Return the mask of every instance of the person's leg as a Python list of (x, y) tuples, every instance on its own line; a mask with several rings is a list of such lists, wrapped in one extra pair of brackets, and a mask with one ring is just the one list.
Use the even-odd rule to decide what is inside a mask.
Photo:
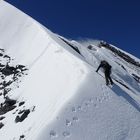
[(114, 84), (112, 79), (110, 75), (111, 75), (111, 68), (108, 73), (108, 78), (112, 86)]
[(106, 85), (108, 85), (109, 84), (108, 73), (109, 72), (105, 71), (105, 75)]
[(112, 86), (114, 83), (111, 77), (110, 78), (110, 74), (108, 78)]

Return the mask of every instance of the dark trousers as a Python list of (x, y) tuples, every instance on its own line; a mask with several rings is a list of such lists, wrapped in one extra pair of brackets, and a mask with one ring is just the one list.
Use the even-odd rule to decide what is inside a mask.
[(105, 74), (106, 85), (111, 84), (112, 86), (113, 82), (110, 76), (111, 72), (111, 70), (107, 70), (106, 69)]

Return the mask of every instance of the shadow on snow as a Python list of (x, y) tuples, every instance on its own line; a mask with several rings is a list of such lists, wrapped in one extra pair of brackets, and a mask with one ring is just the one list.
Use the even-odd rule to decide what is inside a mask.
[(121, 96), (135, 108), (140, 112), (140, 107), (139, 103), (138, 103), (127, 93), (118, 86), (119, 85), (114, 84), (114, 87), (113, 85), (112, 89), (115, 93), (116, 94), (119, 96)]

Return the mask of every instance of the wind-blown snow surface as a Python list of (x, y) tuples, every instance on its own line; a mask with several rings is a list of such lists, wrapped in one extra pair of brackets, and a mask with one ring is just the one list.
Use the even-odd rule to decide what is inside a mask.
[[(28, 70), (28, 75), (23, 76), (20, 83), (18, 83), (19, 88), (13, 88), (9, 91), (7, 96), (17, 101), (14, 109), (2, 115), (1, 116), (6, 117), (0, 121), (4, 125), (0, 130), (0, 139), (5, 140), (20, 140), (24, 139), (29, 140), (52, 140), (50, 139), (61, 140), (65, 139), (72, 140), (89, 140), (93, 139), (98, 140), (139, 140), (140, 134), (140, 87), (139, 82), (134, 79), (132, 75), (133, 74), (140, 76), (140, 72), (139, 68), (125, 61), (120, 57), (115, 55), (110, 51), (104, 48), (100, 48), (94, 45), (91, 51), (85, 46), (75, 41), (68, 41), (68, 44), (59, 36), (53, 33), (20, 11), (3, 1), (0, 1), (0, 48), (4, 50), (5, 53), (13, 59), (10, 64), (14, 66), (18, 64), (26, 66)], [(112, 75), (115, 84), (111, 87), (106, 86), (102, 71), (100, 71), (98, 75), (95, 71), (102, 59), (107, 60), (112, 66), (113, 71)], [(30, 110), (30, 112), (25, 119), (20, 122), (16, 118), (26, 110)], [(80, 54), (75, 51), (70, 44), (75, 46), (79, 49)], [(3, 94), (0, 96), (2, 105), (4, 99)], [(24, 105), (19, 106), (19, 103), (25, 101)], [(6, 76), (5, 81), (10, 77)], [(4, 58), (3, 61), (7, 61)]]

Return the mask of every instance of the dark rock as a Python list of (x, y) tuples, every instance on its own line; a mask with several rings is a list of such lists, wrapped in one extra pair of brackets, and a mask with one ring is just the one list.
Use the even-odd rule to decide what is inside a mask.
[(0, 56), (3, 56), (2, 52), (1, 54), (0, 52)]
[(140, 83), (140, 77), (138, 75), (134, 74), (132, 74), (133, 78), (139, 83)]
[(2, 115), (14, 109), (15, 108), (17, 107), (13, 105), (17, 104), (16, 103), (16, 100), (10, 99), (9, 97), (5, 97), (5, 102), (1, 104), (0, 111), (0, 115)]
[(2, 85), (3, 85), (4, 88), (10, 85), (11, 83), (12, 85), (12, 81), (7, 81), (9, 82), (3, 81)]
[(11, 59), (10, 56), (6, 55), (4, 55), (4, 58), (8, 58)]
[(4, 65), (0, 63), (0, 67), (2, 68), (6, 65)]
[(2, 74), (5, 74), (3, 75), (8, 76), (14, 73), (15, 68), (13, 67), (11, 67), (7, 65), (4, 69), (1, 70)]
[(3, 116), (1, 118), (0, 116), (0, 120), (2, 120), (6, 117)]
[(35, 107), (34, 105), (31, 111), (34, 112), (35, 111)]
[(5, 78), (4, 75), (1, 75), (1, 78), (4, 79)]
[(26, 67), (23, 65), (17, 65), (16, 68), (22, 70)]
[(87, 48), (91, 50), (92, 50), (92, 47), (94, 46), (90, 45), (87, 47)]
[(1, 71), (3, 75), (8, 76), (12, 74), (14, 74), (14, 76), (23, 71), (27, 70), (28, 69), (24, 67), (26, 66), (20, 65), (15, 66), (17, 67), (10, 66), (7, 64)]
[(4, 124), (0, 122), (0, 130), (4, 125)]
[(4, 101), (5, 106), (12, 106), (16, 104), (16, 100), (11, 99), (8, 97), (6, 97), (5, 103)]
[(3, 93), (4, 98), (5, 97), (11, 89), (12, 88), (4, 88)]
[(15, 120), (16, 123), (21, 122), (25, 120), (26, 117), (27, 119), (27, 117), (30, 112), (30, 110), (28, 109), (26, 110), (24, 110), (23, 114), (20, 116), (18, 115)]
[(18, 80), (17, 76), (14, 75), (13, 77), (13, 81), (14, 81)]
[(21, 106), (26, 103), (23, 101), (19, 103), (19, 106)]
[(126, 71), (127, 71), (125, 67), (122, 65), (120, 66)]
[(70, 42), (69, 42), (63, 38), (60, 37), (61, 40), (63, 41), (72, 48), (78, 53), (81, 55), (81, 54), (77, 46), (76, 46)]
[(138, 67), (140, 67), (140, 63), (131, 57), (127, 54), (123, 52), (109, 44), (103, 41), (101, 41), (99, 45), (100, 46), (110, 50), (111, 51), (115, 54), (117, 55), (127, 62), (134, 65)]
[(24, 113), (25, 110), (21, 110), (17, 113), (20, 114)]
[(0, 108), (0, 115), (2, 115), (16, 108), (16, 106), (4, 106)]
[(21, 135), (19, 140), (23, 140), (21, 139), (25, 138), (25, 135)]
[(0, 48), (0, 51), (5, 52), (3, 51), (5, 50)]

